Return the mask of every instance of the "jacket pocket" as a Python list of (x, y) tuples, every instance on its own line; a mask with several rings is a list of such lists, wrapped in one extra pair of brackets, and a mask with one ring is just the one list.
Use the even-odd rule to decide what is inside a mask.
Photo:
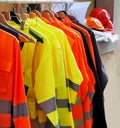
[(0, 65), (0, 93), (6, 93), (7, 91), (7, 90), (9, 83), (10, 76), (11, 72), (10, 74), (12, 68), (12, 64), (7, 65), (5, 67), (5, 65), (1, 67)]

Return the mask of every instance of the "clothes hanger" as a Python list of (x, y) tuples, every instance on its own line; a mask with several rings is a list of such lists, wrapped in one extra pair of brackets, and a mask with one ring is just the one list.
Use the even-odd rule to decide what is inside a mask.
[[(29, 14), (25, 13), (22, 13), (21, 18), (21, 19), (25, 21), (26, 20), (28, 19), (26, 18), (35, 18), (36, 16), (36, 14), (32, 12), (30, 7), (28, 5), (27, 7), (29, 10)], [(43, 43), (43, 37), (42, 39), (39, 35), (38, 36), (36, 32), (29, 28), (29, 32), (33, 37), (37, 39), (37, 42), (39, 42)]]
[(29, 12), (29, 17), (31, 18), (35, 18), (36, 16), (37, 15), (33, 12)]
[(20, 24), (21, 24), (21, 19), (19, 14), (17, 12), (16, 14), (17, 7), (16, 9), (16, 4), (12, 4), (13, 8), (13, 11), (10, 11), (10, 16), (12, 21), (13, 20), (15, 23)]
[[(7, 19), (11, 19), (10, 16), (9, 16), (10, 14), (8, 12), (0, 13), (0, 23), (2, 23), (4, 25), (18, 32), (19, 34), (22, 34), (20, 36), (21, 37), (20, 39), (24, 39), (27, 40), (26, 43), (27, 41), (33, 42), (35, 43), (34, 40), (30, 37), (28, 35), (24, 34), (24, 33), (16, 29), (9, 24), (6, 19), (5, 16), (7, 17)], [(5, 15), (4, 14), (5, 14)], [(9, 15), (8, 14), (9, 14)], [(26, 39), (25, 38), (26, 38)]]
[(29, 18), (35, 18), (36, 16), (37, 15), (33, 12), (32, 12), (30, 7), (28, 5), (27, 8), (29, 11), (28, 12)]
[[(29, 28), (29, 33), (38, 40), (36, 41), (39, 42), (43, 43), (43, 41), (44, 43), (43, 38), (40, 37), (36, 32)], [(30, 18), (35, 18), (36, 16), (36, 14), (32, 12), (30, 12), (29, 15)]]
[(57, 12), (56, 11), (57, 16), (61, 18), (64, 18), (65, 17), (65, 13), (61, 11)]
[(37, 17), (42, 18), (42, 17), (41, 13), (37, 10), (38, 4), (35, 6), (35, 9), (32, 9), (31, 12), (35, 13)]
[(26, 21), (27, 19), (28, 17), (29, 19), (29, 14), (25, 13), (22, 13), (20, 14), (21, 18), (22, 21)]
[[(6, 26), (9, 27), (9, 23), (8, 25), (7, 20), (11, 20), (11, 18), (9, 12), (5, 11), (1, 12), (3, 14), (3, 15), (4, 16), (0, 15), (0, 22), (2, 23)], [(26, 42), (27, 40), (24, 36), (19, 33), (18, 34), (18, 38), (20, 42)], [(2, 22), (1, 21), (2, 19)], [(16, 30), (15, 29), (15, 31), (16, 31)]]
[(51, 18), (55, 17), (53, 13), (47, 10), (43, 10), (41, 13), (41, 15), (51, 22), (53, 22), (53, 19)]
[(15, 23), (20, 24), (21, 24), (21, 20), (20, 15), (12, 11), (10, 11), (10, 16), (12, 21), (13, 20)]
[(6, 20), (11, 20), (11, 19), (10, 15), (8, 11), (2, 11), (1, 13), (3, 14)]
[(32, 10), (31, 12), (35, 13), (37, 17), (41, 18), (42, 17), (41, 13), (37, 10)]
[(28, 39), (24, 38), (24, 36), (23, 36), (15, 31), (15, 30), (9, 28), (2, 24), (0, 24), (0, 29), (1, 29), (13, 35), (21, 42), (26, 42), (27, 40)]
[(64, 11), (58, 11), (60, 12), (55, 12), (57, 13), (58, 19), (59, 19), (65, 24), (69, 26), (70, 24), (70, 27), (72, 23), (73, 23), (69, 17), (65, 15), (67, 14), (64, 13)]

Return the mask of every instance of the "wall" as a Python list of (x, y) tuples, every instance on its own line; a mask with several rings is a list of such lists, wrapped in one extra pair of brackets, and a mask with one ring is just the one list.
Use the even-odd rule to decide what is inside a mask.
[[(119, 72), (120, 68), (120, 41), (118, 41), (117, 50), (111, 53), (106, 54), (102, 55), (102, 59), (106, 69), (107, 73), (108, 73), (109, 81), (106, 88), (104, 93), (105, 97), (105, 108), (106, 116), (108, 127), (109, 128), (119, 128), (120, 126), (120, 121), (119, 117), (120, 113), (120, 70)], [(114, 23), (116, 30), (116, 32), (120, 34), (120, 18), (118, 14), (120, 14), (120, 2), (119, 0), (115, 0), (115, 3), (114, 8), (115, 6), (114, 15)]]
[[(96, 7), (100, 7), (104, 8), (110, 13), (111, 19), (112, 21), (113, 19), (113, 14), (114, 10), (113, 12), (114, 6), (114, 0), (96, 0), (95, 5), (96, 3)], [(110, 6), (109, 4), (110, 2)]]

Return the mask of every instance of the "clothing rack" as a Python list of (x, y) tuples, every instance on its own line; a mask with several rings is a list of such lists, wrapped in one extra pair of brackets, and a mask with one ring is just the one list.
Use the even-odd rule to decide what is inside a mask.
[[(15, 98), (11, 99), (11, 103), (18, 103), (11, 106), (13, 111), (7, 112), (7, 114), (11, 114), (13, 118), (12, 121), (15, 117), (15, 122), (11, 123), (17, 128), (25, 127), (30, 128), (29, 119), (27, 111), (26, 98), (24, 101), (24, 106), (20, 100), (22, 99), (20, 94), (22, 89), (23, 92), (23, 99), (25, 96), (24, 87), (22, 86), (26, 85), (27, 89), (31, 87), (32, 83), (32, 79), (36, 78), (43, 83), (38, 86), (44, 88), (39, 90), (37, 85), (34, 86), (34, 90), (30, 90), (30, 97), (28, 97), (28, 106), (31, 106), (33, 103), (33, 107), (37, 108), (34, 113), (31, 107), (29, 112), (33, 112), (31, 116), (32, 121), (39, 121), (39, 116), (43, 115), (44, 119), (42, 121), (40, 116), (41, 125), (45, 122), (46, 128), (55, 127), (55, 128), (62, 127), (67, 127), (74, 128), (74, 126), (88, 125), (92, 128), (97, 127), (98, 128), (106, 128), (106, 123), (104, 118), (104, 112), (103, 101), (100, 99), (103, 95), (101, 88), (99, 89), (100, 86), (105, 87), (108, 80), (106, 73), (102, 64), (92, 31), (81, 24), (75, 24), (70, 22), (72, 27), (69, 32), (69, 26), (65, 26), (63, 23), (58, 21), (53, 17), (54, 22), (55, 20), (56, 26), (52, 27), (37, 18), (40, 26), (33, 26), (37, 19), (28, 19), (27, 25), (31, 25), (30, 29), (32, 33), (39, 43), (35, 43), (44, 51), (41, 54), (41, 60), (43, 60), (42, 65), (41, 62), (35, 70), (37, 65), (33, 65), (34, 66), (33, 71), (34, 78), (30, 78), (30, 83), (27, 83), (27, 81), (23, 81), (23, 73), (26, 75), (27, 73), (26, 71), (22, 71), (22, 64), (21, 67), (13, 66), (17, 68), (15, 73), (20, 77), (17, 77), (18, 80), (14, 79), (18, 82), (12, 82), (16, 83), (15, 87), (22, 87), (21, 91), (20, 89), (13, 88), (15, 94)], [(25, 9), (27, 4), (40, 4), (65, 3), (67, 9), (67, 4), (74, 1), (72, 0), (16, 0), (18, 1), (12, 0), (2, 0), (0, 3), (8, 4), (25, 5)], [(87, 80), (84, 83), (85, 91), (87, 85), (87, 92), (85, 92), (84, 105), (81, 101), (81, 96), (83, 92), (84, 96), (84, 90), (80, 95), (79, 97), (75, 97), (79, 88), (83, 80)], [(73, 104), (75, 104), (77, 108), (75, 112), (74, 118), (75, 122), (73, 122), (72, 113), (71, 114)], [(93, 98), (93, 94), (100, 94), (101, 97), (97, 97), (98, 95), (94, 98), (94, 112), (91, 105)], [(5, 125), (10, 127), (14, 127), (10, 125), (11, 119), (8, 119), (8, 124), (7, 125), (5, 120), (3, 117), (3, 124), (0, 126)], [(31, 67), (32, 69), (32, 61), (35, 61), (36, 64), (39, 59), (39, 56), (35, 56), (38, 58), (32, 58), (30, 54), (31, 63)], [(23, 56), (23, 60), (30, 59), (27, 55), (35, 52), (27, 52), (23, 51), (28, 54)], [(43, 72), (45, 71), (40, 71), (39, 76), (36, 76), (37, 69), (42, 70), (46, 70), (44, 75)], [(99, 125), (99, 116), (97, 118), (95, 114), (102, 116), (101, 119), (103, 119)], [(93, 111), (97, 121), (94, 121), (91, 112)], [(75, 46), (72, 53), (72, 48), (69, 44), (73, 44), (71, 43), (75, 42), (73, 46)], [(1, 38), (1, 42), (7, 44), (5, 48), (6, 50), (8, 44)], [(26, 115), (22, 117), (23, 119), (19, 121), (19, 115)], [(20, 54), (20, 49), (19, 50), (13, 49), (16, 53), (18, 50), (19, 54), (15, 54), (16, 56)], [(20, 48), (19, 46), (18, 40), (16, 40), (16, 47)], [(80, 50), (80, 54), (76, 55), (76, 49)], [(0, 33), (5, 35), (6, 33), (1, 30)], [(39, 53), (40, 49), (37, 50), (34, 55)], [(3, 62), (7, 57), (2, 56)], [(20, 111), (20, 113), (16, 113), (17, 108)], [(94, 92), (94, 86), (96, 86), (96, 92)], [(3, 104), (3, 107), (0, 108), (2, 110), (6, 104)], [(26, 62), (25, 67), (29, 67), (27, 63)], [(82, 111), (78, 117), (79, 110)], [(39, 112), (36, 118), (36, 111)], [(40, 93), (45, 89), (45, 93)], [(23, 106), (23, 110), (21, 110), (20, 106)], [(2, 103), (6, 102), (3, 98)], [(51, 25), (55, 23), (50, 21)], [(57, 29), (61, 27), (62, 31)], [(12, 48), (11, 44), (8, 50)], [(36, 96), (31, 94), (35, 92)], [(93, 127), (92, 126), (93, 121), (95, 122)], [(79, 67), (80, 69), (83, 72), (79, 72)], [(6, 36), (10, 36), (9, 32)], [(2, 52), (5, 53), (0, 46)], [(66, 18), (66, 23), (69, 23)], [(21, 51), (22, 51), (23, 46), (21, 46)], [(45, 88), (41, 85), (46, 85)], [(43, 94), (39, 97), (38, 94)], [(37, 125), (38, 124), (33, 122), (33, 124)], [(37, 128), (36, 125), (32, 128)], [(38, 38), (43, 40), (41, 42)], [(30, 73), (30, 77), (32, 77), (31, 72)], [(51, 74), (50, 77), (46, 75)], [(83, 107), (84, 111), (80, 109)], [(9, 23), (14, 26), (10, 21)], [(85, 40), (84, 45), (82, 42)], [(4, 112), (6, 114), (7, 111), (2, 111)], [(40, 29), (40, 33), (38, 30), (36, 29)], [(15, 65), (18, 62), (14, 62)], [(0, 66), (1, 70), (2, 68), (1, 64)], [(88, 73), (85, 76), (84, 73)], [(39, 83), (35, 81), (35, 84)], [(31, 95), (33, 99), (31, 101)], [(46, 28), (43, 27), (45, 24)], [(74, 27), (75, 31), (72, 29)], [(27, 42), (24, 46), (28, 44)], [(8, 61), (4, 61), (8, 63), (9, 65)], [(82, 73), (84, 75), (82, 78)], [(24, 76), (27, 78), (29, 76)], [(79, 109), (77, 106), (79, 104)], [(45, 79), (48, 78), (48, 81)], [(11, 87), (14, 87), (12, 84)], [(88, 35), (87, 37), (84, 35)], [(93, 41), (93, 45), (91, 45)], [(45, 50), (46, 54), (44, 54)], [(46, 57), (42, 56), (46, 55)], [(15, 61), (16, 59), (12, 59)], [(21, 86), (17, 85), (21, 84)], [(59, 114), (61, 118), (59, 118)], [(64, 121), (64, 117), (66, 118)], [(63, 28), (66, 27), (67, 29)], [(34, 45), (34, 43), (31, 44)], [(13, 51), (10, 52), (13, 53)], [(14, 56), (11, 57), (14, 58)], [(22, 80), (19, 79), (22, 78)], [(78, 91), (81, 92), (81, 90)]]
[(8, 3), (6, 4), (10, 3), (8, 4), (12, 3), (16, 4), (14, 3), (23, 4), (32, 4), (37, 3), (35, 4), (44, 3), (62, 3), (63, 2), (64, 3), (73, 2), (73, 0), (16, 0), (18, 1), (14, 0), (1, 0), (0, 3), (4, 3), (4, 4)]

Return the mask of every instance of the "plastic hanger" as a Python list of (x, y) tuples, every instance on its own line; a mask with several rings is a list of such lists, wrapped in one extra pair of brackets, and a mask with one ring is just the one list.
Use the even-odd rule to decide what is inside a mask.
[[(39, 36), (36, 32), (29, 28), (29, 33), (38, 40), (36, 41), (39, 42), (43, 43), (43, 38)], [(32, 12), (30, 12), (29, 15), (30, 18), (35, 18), (36, 16), (36, 14)]]
[(0, 24), (0, 29), (1, 29), (13, 35), (18, 39), (19, 39), (20, 42), (26, 42), (27, 40), (27, 39), (23, 37), (25, 36), (20, 35), (22, 34), (16, 33), (16, 31), (12, 29), (12, 30), (5, 26), (6, 25)]
[(2, 11), (1, 13), (3, 14), (6, 20), (11, 20), (10, 13), (7, 11)]
[(56, 12), (57, 16), (61, 18), (65, 17), (65, 16), (64, 12), (60, 11), (62, 12), (58, 11), (60, 12)]
[[(21, 14), (21, 19), (24, 21), (28, 19), (26, 18), (35, 18), (36, 16), (36, 14), (32, 12), (28, 13), (30, 14), (24, 13)], [(39, 42), (43, 43), (43, 39), (37, 35), (34, 31), (29, 28), (29, 33), (38, 40), (36, 41)]]
[(53, 22), (52, 16), (53, 17), (55, 17), (53, 13), (47, 10), (43, 10), (41, 13), (41, 15), (51, 22)]
[(21, 18), (22, 21), (26, 21), (27, 19), (28, 17), (29, 19), (29, 14), (25, 13), (22, 13), (20, 14)]
[[(3, 14), (3, 16), (0, 16), (0, 19), (2, 17), (2, 19), (1, 19), (4, 23), (3, 24), (7, 26), (8, 27), (9, 27), (9, 23), (8, 25), (7, 20), (11, 20), (10, 13), (6, 11), (0, 12)], [(18, 34), (18, 38), (20, 42), (27, 42), (27, 41), (26, 37), (25, 37), (19, 33)], [(16, 31), (16, 30), (15, 29), (15, 31)]]
[(20, 24), (21, 22), (21, 20), (20, 15), (12, 11), (10, 11), (10, 16), (12, 21), (13, 20), (15, 23)]
[(35, 13), (37, 17), (41, 18), (42, 17), (41, 13), (37, 10), (32, 10), (31, 12)]
[[(4, 13), (0, 13), (0, 23), (1, 23), (6, 26), (16, 31), (23, 36), (20, 37), (24, 36), (22, 37), (27, 39), (26, 43), (27, 41), (34, 42), (35, 43), (33, 39), (27, 35), (20, 31), (16, 29), (9, 24), (5, 18), (6, 14), (8, 15), (10, 13), (5, 12), (7, 13), (4, 12)], [(12, 19), (10, 17), (6, 17), (9, 19), (9, 18)], [(5, 14), (5, 17), (4, 15)]]
[(30, 12), (29, 15), (30, 18), (35, 18), (36, 16), (36, 14), (32, 12)]

